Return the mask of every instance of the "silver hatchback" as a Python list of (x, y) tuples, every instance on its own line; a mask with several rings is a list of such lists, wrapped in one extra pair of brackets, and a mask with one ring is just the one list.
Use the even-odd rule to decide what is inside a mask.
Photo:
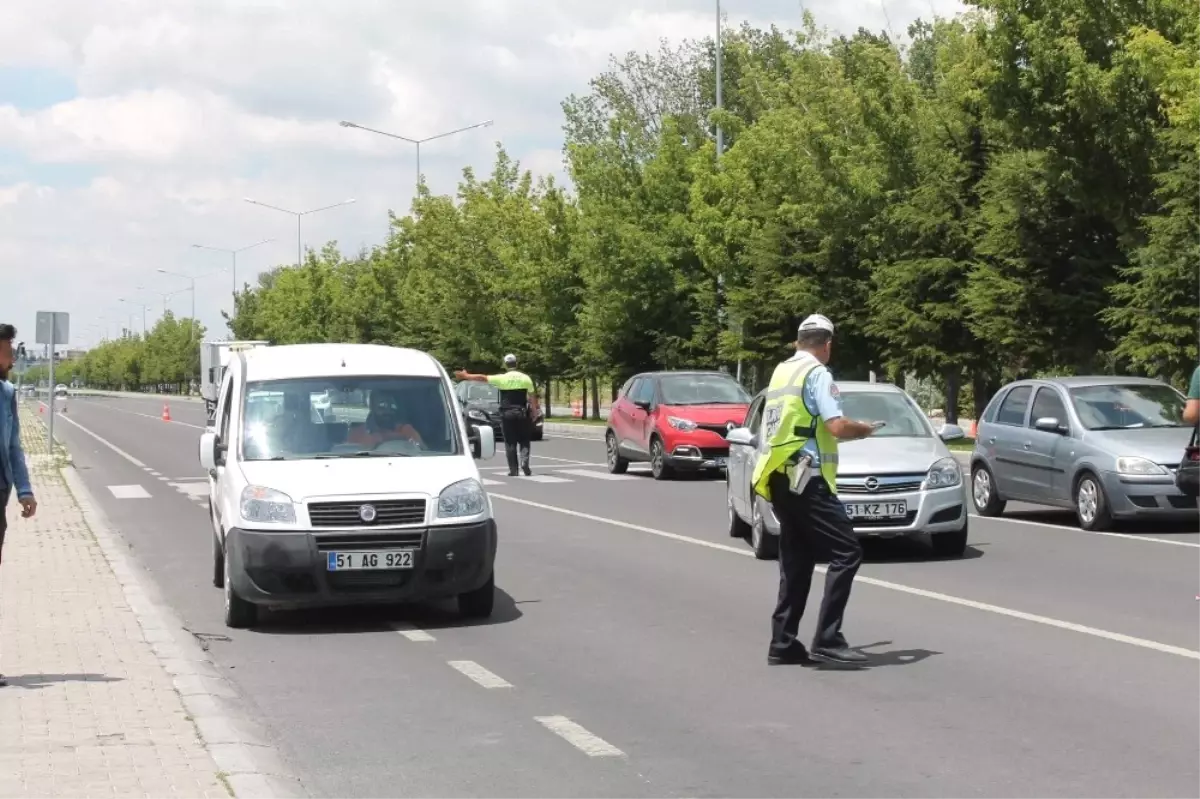
[(1196, 501), (1180, 492), (1174, 484), (1175, 471), (1189, 442), (1192, 429), (1181, 421), (1185, 400), (1181, 392), (1158, 380), (1130, 377), (1080, 376), (1016, 381), (1004, 387), (992, 399), (977, 424), (976, 444), (971, 456), (971, 498), (979, 515), (1000, 515), (1009, 500), (1074, 509), (1080, 525), (1085, 530), (1108, 530), (1121, 518), (1185, 519), (1197, 515)]
[[(963, 556), (967, 545), (968, 521), (961, 466), (943, 442), (963, 438), (963, 429), (950, 424), (935, 432), (927, 417), (903, 390), (892, 384), (838, 381), (844, 410), (849, 418), (884, 421), (888, 424), (867, 439), (840, 443), (836, 494), (845, 506), (856, 534), (862, 537), (929, 537), (938, 555)], [(777, 558), (779, 526), (769, 504), (754, 492), (750, 480), (764, 444), (759, 436), (765, 397), (761, 392), (750, 405), (744, 426), (726, 434), (731, 445), (727, 471), (727, 499), (730, 536), (748, 538), (758, 559)]]

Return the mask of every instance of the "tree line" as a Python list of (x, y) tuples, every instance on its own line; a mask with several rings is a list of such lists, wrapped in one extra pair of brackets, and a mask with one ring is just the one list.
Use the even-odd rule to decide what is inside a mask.
[[(1200, 13), (1194, 0), (976, 0), (963, 16), (913, 23), (903, 45), (893, 31), (830, 35), (806, 15), (800, 31), (740, 27), (723, 40), (724, 108), (715, 112), (714, 41), (697, 39), (614, 60), (584, 94), (564, 100), (564, 157), (572, 189), (525, 171), (500, 147), (487, 177), (466, 169), (454, 197), (419, 191), (407, 216), (392, 214), (386, 243), (348, 256), (331, 243), (298, 265), (276, 267), (239, 293), (228, 324), (234, 336), (288, 343), (319, 341), (379, 342), (427, 349), (449, 367), (495, 370), (505, 352), (516, 352), (537, 381), (590, 382), (593, 411), (600, 393), (640, 370), (689, 367), (739, 369), (748, 387), (760, 387), (792, 341), (798, 319), (817, 311), (838, 325), (833, 367), (841, 378), (934, 379), (944, 388), (947, 417), (977, 412), (1004, 380), (1041, 373), (1137, 373), (1181, 383), (1196, 363), (1200, 248), (1200, 91)], [(717, 157), (714, 134), (719, 124), (728, 147)]]
[[(199, 345), (205, 334), (205, 327), (194, 320), (176, 317), (168, 312), (143, 336), (125, 330), (121, 337), (107, 340), (89, 350), (80, 358), (55, 363), (54, 382), (69, 385), (77, 378), (89, 387), (112, 390), (169, 392), (182, 393), (187, 391), (199, 372)], [(49, 379), (48, 366), (39, 365), (26, 371), (24, 378), (27, 382), (43, 382)]]

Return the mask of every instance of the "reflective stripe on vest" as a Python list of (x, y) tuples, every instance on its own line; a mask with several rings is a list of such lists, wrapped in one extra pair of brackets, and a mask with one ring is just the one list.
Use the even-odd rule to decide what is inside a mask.
[(804, 386), (812, 371), (821, 364), (814, 359), (805, 357), (797, 364), (785, 362), (776, 367), (765, 395), (766, 401), (763, 418), (763, 431), (765, 451), (761, 451), (752, 477), (755, 492), (770, 501), (771, 495), (769, 484), (771, 475), (777, 472), (786, 472), (807, 442), (815, 436), (820, 460), (820, 472), (832, 492), (836, 493), (836, 477), (838, 461), (837, 441), (828, 430), (823, 420), (808, 407), (804, 399)]

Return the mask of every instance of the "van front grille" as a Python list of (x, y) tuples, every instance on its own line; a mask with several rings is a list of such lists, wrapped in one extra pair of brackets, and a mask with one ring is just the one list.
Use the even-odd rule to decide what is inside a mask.
[[(310, 523), (315, 527), (370, 527), (423, 524), (425, 520), (426, 503), (425, 499), (410, 499), (396, 500), (388, 500), (353, 502), (317, 502), (308, 504)], [(368, 506), (374, 509), (374, 517), (369, 521), (363, 519), (364, 509)], [(369, 510), (365, 515), (371, 516)]]

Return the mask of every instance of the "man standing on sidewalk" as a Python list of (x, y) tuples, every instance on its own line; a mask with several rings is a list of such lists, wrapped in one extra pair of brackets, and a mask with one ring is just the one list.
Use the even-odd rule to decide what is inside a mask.
[[(8, 380), (8, 375), (15, 362), (13, 344), (16, 334), (15, 328), (9, 324), (0, 324), (0, 560), (2, 560), (3, 545), (7, 524), (6, 510), (10, 496), (14, 491), (22, 508), (22, 518), (31, 518), (36, 511), (37, 504), (33, 494), (21, 442), (15, 388)], [(0, 673), (0, 688), (7, 684)]]

